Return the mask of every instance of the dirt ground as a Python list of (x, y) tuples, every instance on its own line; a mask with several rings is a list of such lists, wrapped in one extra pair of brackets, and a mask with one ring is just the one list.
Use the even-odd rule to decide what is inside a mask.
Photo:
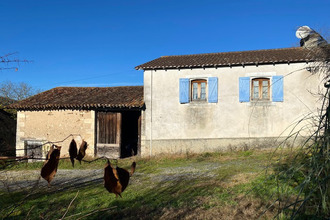
[[(11, 192), (19, 190), (27, 190), (33, 187), (37, 184), (40, 189), (48, 188), (48, 183), (44, 179), (40, 177), (40, 170), (29, 170), (19, 171), (5, 170), (0, 172), (0, 190)], [(53, 189), (65, 189), (69, 187), (89, 185), (91, 184), (98, 183), (103, 184), (103, 169), (82, 169), (78, 170), (72, 169), (59, 169), (51, 183)], [(213, 162), (201, 165), (197, 167), (193, 166), (185, 167), (187, 166), (180, 167), (161, 169), (158, 174), (148, 174), (148, 178), (151, 178), (155, 182), (164, 182), (183, 179), (193, 179), (201, 175), (204, 177), (211, 177), (215, 176), (214, 170), (218, 169), (221, 165)], [(137, 171), (134, 175), (136, 177), (142, 174)], [(138, 181), (139, 178), (132, 178), (131, 181)]]
[[(59, 169), (49, 188), (47, 181), (40, 177), (40, 170), (24, 170), (20, 171), (8, 170), (4, 170), (0, 171), (0, 191), (5, 191), (9, 192), (22, 191), (28, 192), (33, 189), (33, 193), (44, 192), (62, 192), (71, 191), (79, 186), (82, 187), (94, 184), (103, 186), (103, 168), (97, 169)], [(197, 201), (201, 204), (201, 208), (175, 207), (166, 204), (166, 199), (161, 205), (161, 210), (154, 210), (153, 215), (157, 216), (157, 219), (255, 219), (260, 216), (265, 206), (265, 202), (242, 197), (237, 197), (233, 202), (238, 203), (235, 205), (229, 204), (220, 206), (215, 203), (212, 196), (195, 197), (195, 202)], [(195, 181), (199, 179), (216, 179), (218, 174), (218, 170), (230, 167), (237, 167), (237, 165), (246, 165), (247, 161), (232, 161), (228, 160), (227, 163), (221, 163), (217, 161), (209, 161), (208, 160), (198, 163), (184, 163), (177, 166), (173, 166), (155, 167), (155, 172), (150, 173), (137, 170), (134, 174), (134, 178), (130, 178), (130, 184), (136, 188), (145, 187), (145, 182), (151, 182), (155, 185), (160, 186), (165, 197), (169, 195), (165, 194), (173, 188), (173, 182), (182, 181)], [(238, 173), (229, 178), (228, 181), (220, 180), (223, 183), (218, 186), (224, 188), (231, 187), (249, 180), (256, 174), (252, 172), (247, 172), (243, 173)], [(131, 215), (125, 215), (126, 208), (117, 209), (116, 215), (110, 215), (116, 219), (120, 219), (124, 218), (131, 219)], [(145, 209), (146, 213), (141, 210), (140, 217), (147, 217), (149, 209)], [(215, 207), (203, 208), (203, 204), (213, 204)], [(179, 188), (183, 192), (188, 189), (183, 188)], [(150, 196), (153, 196), (153, 192), (149, 192)], [(120, 199), (116, 204), (120, 204)], [(181, 196), (176, 194), (173, 196)], [(210, 182), (205, 185), (208, 186)]]
[[(25, 170), (23, 171), (0, 171), (0, 190), (11, 192), (19, 190), (27, 190), (38, 184), (40, 189), (44, 188), (48, 188), (48, 184), (45, 180), (40, 177), (40, 170)], [(79, 185), (84, 186), (82, 185), (98, 182), (101, 184), (103, 183), (103, 169), (97, 169), (79, 170), (77, 173), (77, 170), (62, 169), (58, 170), (54, 179), (51, 183), (52, 187), (50, 188), (58, 189), (62, 189)]]

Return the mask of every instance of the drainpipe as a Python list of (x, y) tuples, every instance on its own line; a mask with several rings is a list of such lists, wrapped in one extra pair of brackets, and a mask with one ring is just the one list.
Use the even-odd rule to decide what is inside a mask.
[(152, 94), (153, 90), (152, 92), (153, 78), (153, 70), (151, 70), (150, 83), (150, 147), (149, 145), (150, 153), (150, 158), (152, 155), (152, 129), (153, 131), (152, 126), (152, 114), (153, 116), (152, 111), (153, 111), (152, 106), (152, 102), (153, 98)]

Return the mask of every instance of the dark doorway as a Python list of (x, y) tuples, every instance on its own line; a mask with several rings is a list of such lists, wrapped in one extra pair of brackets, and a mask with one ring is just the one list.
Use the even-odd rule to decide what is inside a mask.
[(138, 154), (138, 152), (140, 144), (140, 122), (141, 112), (139, 111), (125, 111), (127, 112), (122, 112), (122, 124), (121, 145), (121, 158), (123, 158), (133, 156)]

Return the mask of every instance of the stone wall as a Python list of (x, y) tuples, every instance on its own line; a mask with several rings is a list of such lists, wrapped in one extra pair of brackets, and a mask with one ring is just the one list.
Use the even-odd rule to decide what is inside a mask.
[[(160, 70), (145, 70), (144, 75), (144, 96), (146, 109), (144, 115), (141, 154), (146, 156), (166, 152), (172, 153), (189, 151), (198, 152), (223, 148), (234, 144), (238, 146), (248, 142), (252, 139), (284, 137), (295, 131), (301, 130), (304, 137), (310, 133), (312, 126), (308, 120), (297, 125), (300, 119), (317, 115), (317, 109), (319, 98), (317, 94), (321, 85), (319, 77), (310, 73), (305, 68), (309, 65), (305, 63), (292, 63), (290, 64), (277, 64), (253, 66), (244, 66), (213, 68), (176, 69)], [(239, 102), (239, 77), (246, 77), (255, 78), (264, 77), (272, 78), (274, 76), (283, 76), (284, 91), (284, 102), (267, 101), (263, 102)], [(192, 102), (185, 104), (180, 104), (179, 97), (179, 78), (200, 79), (206, 79), (210, 77), (218, 77), (218, 103), (198, 102)]]
[[(62, 141), (71, 134), (74, 134), (74, 138), (77, 143), (78, 149), (83, 139), (89, 144), (86, 153), (90, 156), (94, 156), (95, 148), (95, 111), (75, 110), (56, 110), (54, 111), (18, 111), (17, 116), (16, 156), (24, 156), (24, 144), (28, 141), (36, 141), (41, 143)], [(68, 156), (68, 150), (72, 137), (68, 137), (65, 141), (56, 144), (62, 146), (61, 153), (61, 157), (65, 157)], [(50, 145), (48, 144), (43, 146), (44, 155)]]

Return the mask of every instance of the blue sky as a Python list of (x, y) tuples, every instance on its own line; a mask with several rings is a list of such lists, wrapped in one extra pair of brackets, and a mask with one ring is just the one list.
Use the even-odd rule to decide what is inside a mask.
[(5, 70), (0, 71), (0, 81), (25, 82), (38, 89), (45, 90), (60, 86), (108, 86), (143, 85), (143, 71), (137, 71), (133, 67), (164, 55), (174, 55), (263, 49), (281, 48), (297, 46), (299, 41), (295, 36), (295, 31), (299, 26), (307, 25), (325, 35), (329, 36), (330, 22), (330, 1), (326, 0), (320, 1), (301, 0), (297, 1), (247, 0), (226, 1), (218, 0), (121, 0), (117, 1), (109, 0), (9, 0), (0, 0), (0, 19), (1, 23), (0, 42), (0, 56), (12, 52), (18, 52), (13, 58), (32, 60), (34, 62), (19, 65), (19, 71)]

